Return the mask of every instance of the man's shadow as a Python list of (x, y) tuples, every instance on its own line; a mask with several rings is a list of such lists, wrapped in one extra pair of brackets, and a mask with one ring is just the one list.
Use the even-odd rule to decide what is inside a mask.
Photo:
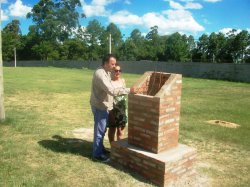
[[(42, 140), (37, 143), (47, 149), (51, 150), (55, 152), (65, 153), (69, 153), (86, 157), (90, 159), (92, 159), (92, 148), (93, 142), (90, 142), (85, 140), (74, 138), (64, 138), (58, 135), (54, 135), (53, 137), (52, 135), (53, 140)], [(122, 166), (118, 165), (113, 162), (109, 162), (111, 163), (106, 163), (121, 172), (128, 173), (138, 180), (145, 183), (152, 184), (146, 179), (135, 172), (132, 171)]]
[(69, 153), (77, 155), (80, 155), (89, 158), (91, 158), (92, 154), (92, 148), (93, 142), (90, 142), (85, 140), (74, 138), (64, 138), (58, 135), (54, 135), (53, 137), (52, 135), (53, 140), (42, 140), (37, 143), (47, 149), (51, 150), (55, 152), (65, 153)]

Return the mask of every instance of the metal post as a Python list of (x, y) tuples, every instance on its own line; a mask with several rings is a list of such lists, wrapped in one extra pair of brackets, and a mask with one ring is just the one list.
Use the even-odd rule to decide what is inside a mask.
[(16, 46), (14, 49), (14, 56), (15, 68), (16, 66)]
[(109, 53), (110, 55), (112, 51), (111, 50), (111, 33), (109, 36)]

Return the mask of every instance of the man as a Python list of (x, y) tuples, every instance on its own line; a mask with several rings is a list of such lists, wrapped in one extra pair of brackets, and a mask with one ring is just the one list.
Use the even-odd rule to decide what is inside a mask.
[(93, 153), (93, 158), (100, 161), (105, 162), (109, 162), (109, 157), (105, 153), (105, 149), (103, 145), (103, 141), (106, 129), (108, 118), (109, 111), (113, 109), (113, 96), (121, 95), (130, 93), (134, 93), (134, 88), (113, 88), (111, 81), (110, 72), (114, 69), (116, 62), (116, 57), (111, 54), (109, 54), (103, 58), (102, 64), (94, 73), (92, 81), (92, 87), (91, 92), (90, 103), (92, 110), (94, 118), (94, 130)]

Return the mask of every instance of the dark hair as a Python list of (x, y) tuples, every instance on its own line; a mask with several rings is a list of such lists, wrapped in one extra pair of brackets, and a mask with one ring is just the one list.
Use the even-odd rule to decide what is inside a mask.
[(109, 62), (110, 58), (115, 58), (116, 60), (116, 57), (112, 54), (108, 54), (103, 58), (102, 63), (103, 66), (104, 64)]

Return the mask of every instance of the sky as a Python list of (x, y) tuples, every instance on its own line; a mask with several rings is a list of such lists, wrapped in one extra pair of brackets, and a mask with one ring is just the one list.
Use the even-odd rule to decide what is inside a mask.
[[(194, 37), (198, 37), (205, 33), (209, 34), (213, 32), (221, 32), (226, 33), (232, 29), (240, 30), (248, 30), (250, 33), (250, 0), (80, 0), (82, 5), (83, 6), (76, 10), (80, 13), (84, 13), (88, 17), (85, 19), (80, 19), (81, 26), (86, 27), (89, 21), (96, 19), (105, 27), (112, 22), (116, 24), (120, 29), (124, 37), (129, 37), (133, 29), (139, 29), (142, 33), (144, 35), (150, 31), (150, 28), (156, 25), (158, 26), (158, 31), (160, 35), (166, 35), (178, 32), (182, 34), (193, 35)], [(1, 4), (1, 10), (2, 28), (3, 28), (14, 19), (20, 20), (22, 33), (27, 35), (29, 26), (33, 24), (31, 19), (26, 19), (26, 14), (31, 11), (32, 7), (40, 1), (38, 0), (0, 0)]]

